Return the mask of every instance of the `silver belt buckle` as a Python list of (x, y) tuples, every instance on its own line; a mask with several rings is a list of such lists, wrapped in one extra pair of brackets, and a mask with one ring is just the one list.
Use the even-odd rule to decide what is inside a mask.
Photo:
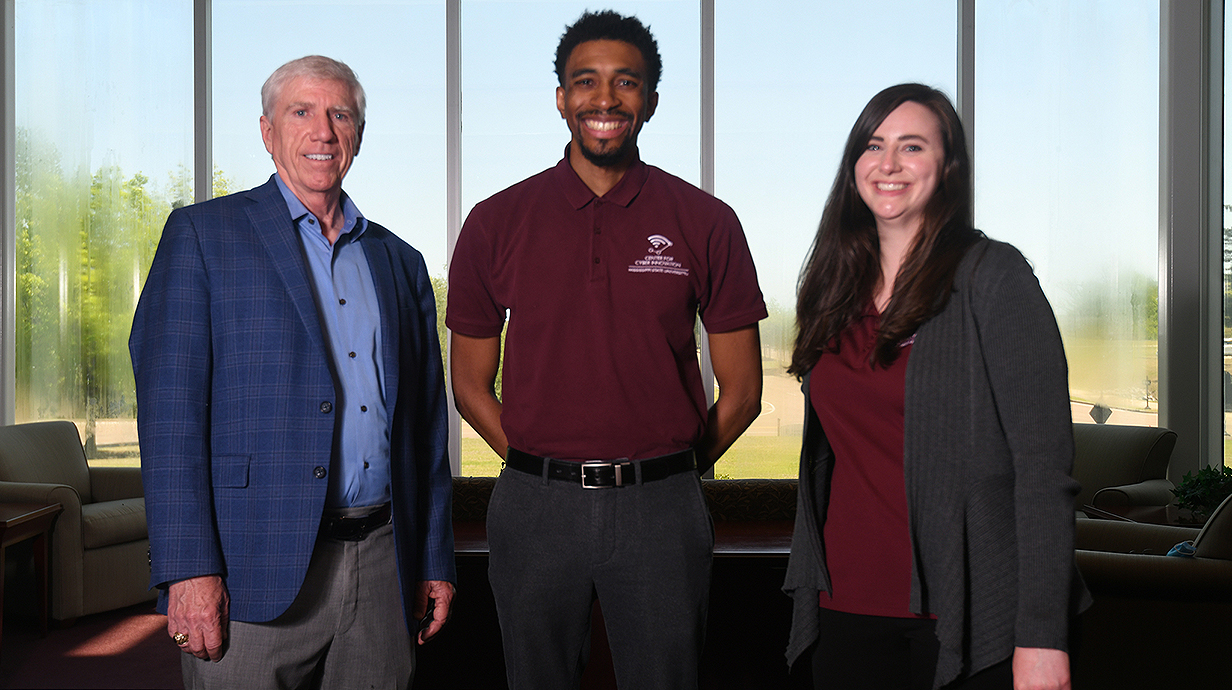
[(601, 484), (592, 484), (588, 483), (588, 477), (592, 475), (587, 470), (594, 470), (593, 475), (597, 482), (598, 476), (598, 471), (604, 468), (613, 467), (615, 472), (616, 486), (621, 484), (621, 467), (612, 463), (604, 462), (583, 462), (581, 466), (581, 486), (585, 489), (594, 489), (613, 488), (610, 486), (605, 486)]

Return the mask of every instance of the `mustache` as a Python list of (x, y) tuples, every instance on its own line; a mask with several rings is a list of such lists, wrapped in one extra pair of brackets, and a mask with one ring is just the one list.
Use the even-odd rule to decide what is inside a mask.
[(607, 110), (592, 110), (579, 113), (577, 117), (581, 119), (594, 116), (613, 116), (628, 120), (634, 119), (634, 114), (627, 110), (615, 108)]

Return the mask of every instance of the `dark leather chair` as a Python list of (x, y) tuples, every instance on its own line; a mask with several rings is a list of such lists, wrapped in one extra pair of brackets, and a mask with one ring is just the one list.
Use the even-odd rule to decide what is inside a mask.
[(1167, 470), (1177, 437), (1175, 432), (1167, 428), (1075, 423), (1073, 427), (1075, 444), (1073, 476), (1082, 486), (1075, 502), (1075, 509), (1080, 511), (1086, 505), (1114, 511), (1120, 508), (1169, 505), (1176, 500), (1171, 490), (1176, 487), (1167, 477)]

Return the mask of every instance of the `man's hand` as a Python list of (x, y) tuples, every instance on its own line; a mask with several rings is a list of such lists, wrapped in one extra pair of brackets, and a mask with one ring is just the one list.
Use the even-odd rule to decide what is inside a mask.
[(1012, 668), (1014, 690), (1071, 690), (1069, 659), (1068, 653), (1059, 650), (1046, 648), (1025, 648), (1017, 647), (1013, 653)]
[(418, 631), (418, 644), (424, 644), (440, 631), (450, 618), (452, 602), (455, 594), (454, 584), (444, 581), (421, 581), (417, 583), (412, 614), (416, 621), (422, 620), (427, 614), (429, 609), (429, 602), (433, 603), (431, 621)]
[(170, 585), (168, 607), (168, 634), (174, 639), (177, 634), (187, 635), (187, 643), (180, 645), (182, 650), (199, 658), (218, 662), (223, 656), (222, 644), (226, 637), (229, 618), (229, 595), (220, 576), (210, 575), (183, 580)]

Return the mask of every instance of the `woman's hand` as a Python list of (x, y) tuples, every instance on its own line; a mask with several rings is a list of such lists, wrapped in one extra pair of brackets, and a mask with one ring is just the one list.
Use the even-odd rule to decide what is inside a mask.
[(1016, 647), (1012, 661), (1012, 669), (1014, 690), (1071, 690), (1069, 655), (1064, 651), (1046, 648), (1028, 648)]

